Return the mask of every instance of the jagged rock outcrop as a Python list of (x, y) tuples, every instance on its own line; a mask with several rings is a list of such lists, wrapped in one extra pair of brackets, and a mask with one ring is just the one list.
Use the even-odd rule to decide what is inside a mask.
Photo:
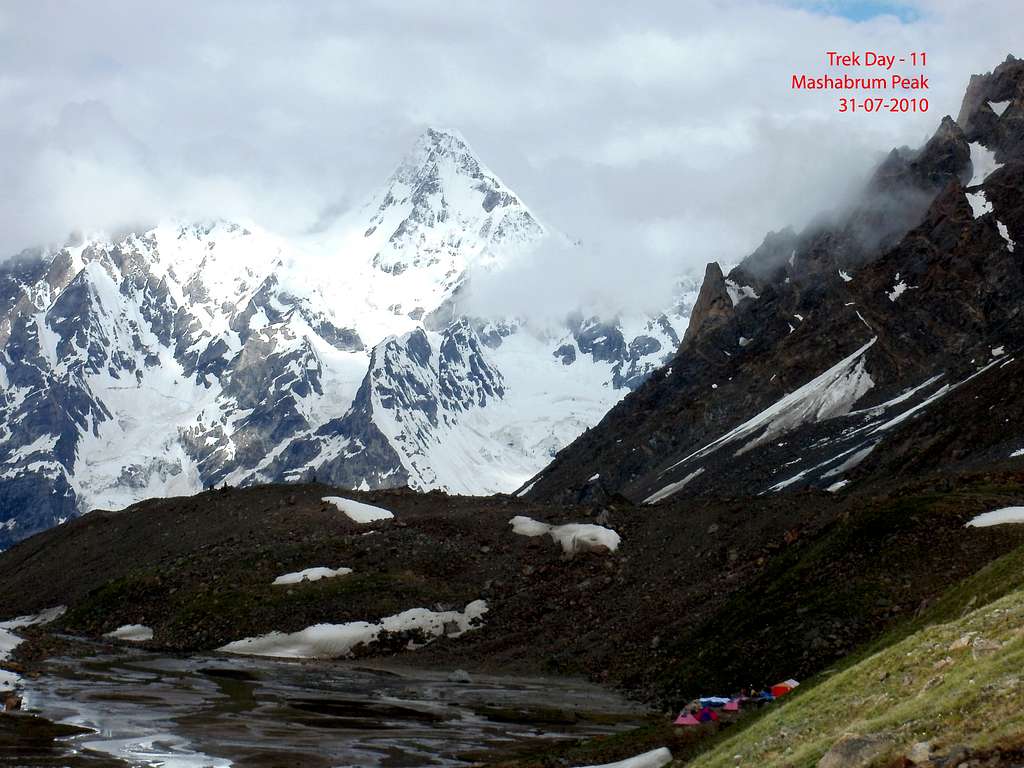
[(985, 145), (995, 148), (997, 161), (1004, 162), (1003, 152), (1008, 155), (1019, 154), (1021, 141), (1024, 141), (1024, 60), (1010, 56), (990, 73), (972, 76), (963, 100), (957, 120), (969, 141), (980, 141)]
[(735, 313), (733, 300), (728, 291), (725, 279), (720, 266), (714, 261), (707, 265), (704, 279), (683, 338), (683, 348), (690, 348), (695, 344), (697, 339), (705, 336), (734, 320)]

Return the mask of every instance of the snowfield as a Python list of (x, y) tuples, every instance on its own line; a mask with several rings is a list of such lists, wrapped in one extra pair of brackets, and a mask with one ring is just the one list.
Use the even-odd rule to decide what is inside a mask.
[(330, 503), (335, 506), (355, 523), (365, 524), (394, 518), (393, 513), (383, 508), (336, 496), (323, 497), (322, 501)]
[[(337, 624), (318, 624), (294, 633), (273, 632), (261, 636), (247, 638), (227, 644), (218, 649), (222, 652), (249, 655), (296, 658), (340, 658), (348, 656), (357, 645), (373, 643), (382, 632), (421, 631), (428, 642), (440, 636), (456, 637), (477, 627), (488, 608), (486, 601), (478, 599), (468, 604), (463, 611), (434, 611), (422, 608), (414, 608), (373, 623), (360, 621)], [(417, 647), (411, 641), (409, 648)]]
[(276, 578), (271, 585), (288, 585), (300, 583), (304, 581), (312, 582), (327, 578), (331, 578), (350, 574), (353, 572), (351, 568), (343, 567), (332, 569), (325, 567), (311, 567), (298, 572), (287, 573)]
[[(779, 400), (753, 417), (663, 470), (663, 475), (693, 460), (702, 458), (728, 444), (743, 440), (748, 441), (736, 450), (734, 455), (739, 456), (764, 443), (777, 438), (806, 423), (818, 422), (849, 414), (855, 405), (875, 384), (866, 369), (865, 354), (878, 338), (874, 337), (860, 348), (809, 382)], [(696, 470), (678, 482), (668, 484), (646, 498), (644, 503), (654, 503), (670, 496), (699, 474)]]

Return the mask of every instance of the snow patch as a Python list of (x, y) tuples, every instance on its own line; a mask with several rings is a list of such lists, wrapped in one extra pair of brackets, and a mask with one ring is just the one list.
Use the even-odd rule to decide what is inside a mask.
[(674, 494), (680, 490), (691, 481), (704, 472), (704, 468), (700, 467), (677, 482), (671, 483), (644, 499), (643, 504), (654, 504)]
[(382, 508), (337, 496), (322, 497), (322, 501), (330, 503), (334, 505), (354, 522), (364, 524), (394, 518), (393, 513)]
[(980, 191), (973, 193), (966, 193), (967, 199), (971, 207), (974, 218), (976, 219), (988, 213), (993, 212), (993, 208), (990, 202), (987, 201), (984, 191)]
[[(878, 443), (868, 443), (867, 445), (854, 447), (828, 459), (770, 487), (766, 492), (777, 492), (786, 488), (830, 465), (841, 460), (845, 459), (842, 463), (824, 472), (820, 476), (822, 480), (844, 474), (859, 465), (871, 452)], [(832, 491), (832, 487), (825, 489)]]
[(620, 761), (613, 763), (584, 767), (587, 768), (661, 768), (671, 762), (673, 758), (669, 749), (663, 747)]
[(834, 477), (846, 473), (860, 465), (867, 457), (877, 445), (877, 442), (872, 442), (862, 447), (853, 449), (845, 453), (841, 454), (838, 458), (848, 457), (842, 463), (822, 474), (823, 478)]
[(570, 556), (580, 552), (616, 552), (622, 538), (613, 530), (600, 525), (573, 523), (556, 526), (541, 522), (525, 516), (515, 516), (509, 522), (514, 534), (530, 537), (535, 537), (547, 534), (562, 547), (563, 553)]
[(274, 585), (287, 585), (299, 583), (306, 581), (312, 582), (318, 580), (351, 574), (353, 572), (351, 568), (343, 567), (332, 569), (325, 567), (311, 567), (298, 572), (287, 573), (277, 577), (272, 583)]
[(727, 432), (715, 440), (680, 460), (663, 471), (661, 476), (691, 460), (703, 457), (726, 444), (755, 435), (752, 440), (735, 452), (738, 456), (807, 422), (821, 421), (849, 414), (854, 404), (875, 385), (865, 367), (864, 354), (878, 338), (874, 337), (853, 353), (803, 386), (782, 398), (752, 418)]
[[(59, 606), (42, 611), (38, 614), (17, 617), (0, 623), (0, 662), (8, 660), (11, 652), (23, 641), (13, 630), (27, 626), (50, 623), (62, 615), (66, 610), (66, 606)], [(0, 669), (0, 690), (7, 690), (21, 687), (21, 677), (15, 673)]]
[(902, 423), (918, 412), (926, 408), (937, 400), (942, 398), (959, 384), (953, 386), (946, 384), (941, 387), (920, 403), (895, 416), (891, 419), (875, 427), (871, 430), (870, 434), (875, 434), (879, 432), (888, 430)]
[(989, 101), (988, 105), (993, 112), (998, 116), (1002, 116), (1005, 111), (1011, 102), (1008, 100), (1004, 101), (998, 102)]
[(539, 478), (532, 481), (515, 493), (515, 497), (522, 497), (529, 493), (532, 490)]
[(1006, 225), (1000, 221), (996, 221), (997, 228), (1001, 237), (1007, 242), (1007, 249), (1010, 253), (1014, 253), (1015, 243), (1010, 237)]
[(994, 171), (1003, 166), (995, 161), (995, 153), (977, 142), (973, 142), (969, 144), (973, 173), (972, 178), (966, 186), (971, 187), (981, 184)]
[(929, 387), (943, 377), (944, 374), (937, 374), (918, 385), (914, 386), (891, 399), (872, 407), (860, 410), (852, 411), (849, 415), (853, 416), (857, 415), (880, 416), (889, 408), (907, 401), (919, 392)]
[(152, 628), (141, 624), (131, 624), (127, 625), (123, 625), (112, 631), (104, 634), (104, 637), (121, 640), (135, 642), (143, 642), (152, 640), (154, 634)]
[(967, 527), (986, 527), (1003, 524), (1012, 523), (1024, 523), (1024, 507), (1007, 507), (978, 515), (964, 525)]
[[(349, 656), (356, 646), (375, 642), (382, 632), (422, 631), (427, 643), (440, 636), (457, 637), (479, 626), (488, 608), (486, 601), (477, 600), (468, 604), (463, 611), (434, 611), (422, 608), (414, 608), (372, 623), (359, 621), (336, 624), (317, 624), (293, 633), (272, 632), (265, 635), (247, 638), (224, 645), (218, 651), (237, 654), (296, 658), (337, 658)], [(410, 640), (408, 649), (419, 647)]]
[(923, 401), (901, 413), (880, 425), (876, 426), (871, 430), (870, 434), (874, 434), (891, 429), (907, 420), (920, 411), (926, 408), (936, 401), (942, 398), (947, 394), (984, 373), (994, 366), (1002, 362), (1004, 358), (998, 358), (992, 362), (982, 367), (966, 378), (951, 385), (945, 384)]
[(900, 273), (897, 273), (895, 278), (897, 282), (894, 285), (891, 291), (886, 294), (891, 302), (895, 302), (909, 289), (915, 288), (918, 286), (908, 286), (905, 281), (900, 279)]
[(760, 297), (751, 286), (742, 286), (731, 280), (725, 280), (727, 292), (734, 306), (746, 299), (757, 299)]

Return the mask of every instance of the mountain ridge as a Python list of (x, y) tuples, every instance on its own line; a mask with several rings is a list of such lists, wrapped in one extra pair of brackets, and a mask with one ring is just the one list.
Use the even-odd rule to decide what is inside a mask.
[(292, 241), (252, 225), (216, 220), (199, 223), (170, 222), (115, 238), (87, 236), (57, 250), (36, 249), (0, 266), (0, 407), (8, 427), (0, 435), (0, 547), (92, 508), (120, 508), (147, 497), (191, 493), (225, 482), (238, 485), (322, 476), (339, 485), (366, 489), (403, 485), (473, 494), (512, 490), (672, 353), (688, 312), (685, 282), (676, 302), (661, 314), (603, 318), (582, 316), (539, 328), (519, 318), (465, 316), (460, 302), (472, 270), (499, 271), (538, 241), (561, 235), (544, 226), (453, 131), (427, 129), (379, 191), (318, 234)]
[[(676, 493), (691, 496), (820, 488), (839, 492), (851, 483), (868, 481), (872, 465), (893, 468), (914, 453), (898, 436), (927, 410), (963, 386), (996, 397), (999, 379), (1011, 375), (1020, 327), (1019, 297), (1024, 286), (1015, 243), (1022, 238), (1020, 114), (1024, 113), (1024, 62), (1011, 57), (986, 77), (973, 80), (964, 102), (979, 112), (992, 112), (987, 104), (1012, 86), (1016, 94), (996, 120), (965, 130), (948, 116), (918, 152), (893, 151), (875, 172), (858, 204), (836, 220), (769, 235), (761, 246), (726, 275), (709, 266), (684, 343), (668, 367), (657, 372), (519, 491), (534, 500), (602, 501), (616, 494), (652, 504)], [(996, 446), (996, 434), (961, 449), (985, 453)], [(941, 431), (948, 435), (964, 428), (945, 419)], [(858, 369), (846, 369), (859, 350)], [(1020, 436), (1005, 455), (1024, 441)]]

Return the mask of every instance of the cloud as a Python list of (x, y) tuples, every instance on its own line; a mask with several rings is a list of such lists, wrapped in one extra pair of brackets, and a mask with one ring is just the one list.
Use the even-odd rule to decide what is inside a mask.
[(470, 315), (484, 317), (518, 317), (541, 329), (551, 325), (560, 326), (570, 312), (578, 310), (608, 318), (623, 314), (664, 311), (676, 300), (681, 272), (675, 245), (681, 237), (693, 236), (701, 222), (681, 222), (673, 220), (646, 220), (642, 226), (627, 225), (614, 234), (594, 241), (572, 241), (558, 237), (544, 239), (536, 248), (520, 254), (500, 269), (480, 269), (471, 272), (469, 287), (458, 309)]
[[(888, 147), (923, 143), (945, 113), (956, 113), (970, 73), (988, 71), (1019, 43), (1020, 3), (900, 2), (652, 2), (639, 5), (531, 0), (391, 0), (384, 2), (157, 0), (141, 8), (109, 0), (82, 5), (46, 0), (0, 7), (0, 255), (42, 242), (60, 242), (73, 230), (115, 230), (168, 216), (249, 218), (286, 234), (312, 230), (380, 185), (426, 123), (458, 127), (486, 162), (548, 223), (585, 244), (581, 250), (546, 256), (518, 269), (524, 303), (532, 299), (528, 284), (557, 262), (566, 299), (612, 295), (624, 302), (649, 297), (651, 281), (716, 260), (738, 262), (771, 229), (804, 224), (817, 212), (839, 202)], [(789, 86), (793, 72), (825, 73), (824, 50), (928, 51), (931, 110), (924, 115), (839, 115), (834, 95), (793, 92)]]

